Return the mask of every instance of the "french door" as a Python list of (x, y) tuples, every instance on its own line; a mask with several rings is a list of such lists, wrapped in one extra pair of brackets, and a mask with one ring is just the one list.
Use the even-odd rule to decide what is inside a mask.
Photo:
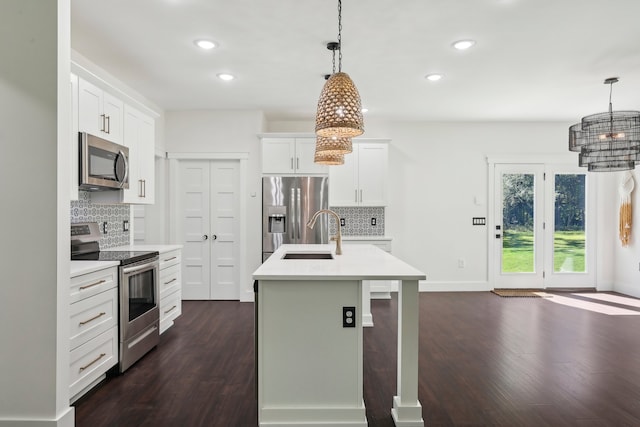
[(186, 300), (238, 300), (240, 296), (239, 269), (239, 163), (234, 160), (180, 160), (178, 170), (178, 190), (179, 234), (183, 248), (183, 277), (182, 298)]
[(570, 166), (535, 164), (494, 164), (494, 214), (493, 229), (490, 237), (493, 241), (494, 253), (493, 284), (495, 288), (542, 288), (565, 287), (593, 287), (595, 283), (595, 219), (593, 215), (595, 204), (594, 191), (589, 182), (587, 172)]

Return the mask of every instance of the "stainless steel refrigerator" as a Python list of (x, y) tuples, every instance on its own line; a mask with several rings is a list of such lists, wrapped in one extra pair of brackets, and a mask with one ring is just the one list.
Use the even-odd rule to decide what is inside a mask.
[(263, 242), (262, 250), (264, 262), (281, 244), (328, 244), (328, 219), (326, 214), (319, 217), (313, 229), (309, 229), (306, 225), (315, 212), (321, 209), (328, 209), (328, 178), (315, 176), (300, 176), (294, 177), (271, 176), (263, 178), (262, 184), (263, 218), (262, 226)]

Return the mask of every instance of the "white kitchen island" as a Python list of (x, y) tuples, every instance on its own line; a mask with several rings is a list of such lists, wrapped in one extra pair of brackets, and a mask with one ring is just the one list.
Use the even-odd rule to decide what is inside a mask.
[[(345, 245), (342, 255), (335, 255), (334, 245), (283, 245), (263, 264), (254, 272), (253, 277), (257, 282), (256, 289), (258, 420), (260, 426), (294, 426), (303, 425), (307, 427), (338, 426), (367, 427), (367, 422), (363, 397), (363, 339), (360, 313), (362, 304), (362, 280), (399, 280), (397, 395), (393, 397), (392, 416), (396, 426), (424, 426), (421, 404), (418, 399), (418, 281), (426, 278), (424, 274), (388, 253), (372, 245)], [(282, 259), (289, 253), (332, 253), (333, 259)], [(356, 323), (349, 322), (350, 314)]]

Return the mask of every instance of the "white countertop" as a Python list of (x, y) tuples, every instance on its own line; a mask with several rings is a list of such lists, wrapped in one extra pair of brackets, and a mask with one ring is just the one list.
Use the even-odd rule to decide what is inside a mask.
[(160, 254), (175, 250), (180, 249), (184, 246), (175, 244), (174, 245), (160, 244), (149, 244), (139, 245), (133, 244), (135, 245), (125, 245), (121, 246), (102, 249), (102, 250), (107, 251), (145, 251), (158, 251)]
[[(326, 245), (283, 245), (253, 273), (253, 280), (297, 280), (301, 279), (310, 280), (422, 280), (427, 278), (425, 274), (392, 255), (372, 245), (367, 244), (357, 245), (342, 245), (343, 255), (335, 255), (335, 243)], [(330, 252), (334, 255), (334, 259), (314, 260), (285, 260), (281, 258), (288, 252)]]
[(70, 277), (75, 277), (81, 275), (90, 273), (111, 267), (120, 265), (118, 261), (88, 261), (85, 260), (81, 261), (70, 261)]
[(357, 240), (360, 241), (391, 241), (393, 237), (387, 236), (377, 236), (367, 235), (365, 236), (347, 235), (348, 236), (342, 235), (342, 240), (345, 241)]
[[(114, 266), (118, 266), (120, 262), (114, 261), (84, 261), (71, 261), (70, 266), (70, 277), (73, 277), (90, 273)], [(183, 248), (183, 245), (166, 245), (160, 244), (156, 245), (152, 244), (148, 244), (144, 245), (127, 245), (102, 249), (104, 251), (158, 251), (160, 254)]]

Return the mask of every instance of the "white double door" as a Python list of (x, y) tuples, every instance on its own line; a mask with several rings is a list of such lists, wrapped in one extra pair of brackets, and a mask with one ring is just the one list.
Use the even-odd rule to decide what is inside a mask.
[(490, 237), (493, 243), (494, 288), (514, 288), (593, 287), (595, 283), (595, 190), (585, 170), (574, 166), (535, 164), (494, 164), (494, 219)]
[(177, 211), (179, 226), (178, 234), (181, 238), (183, 247), (182, 271), (183, 275), (182, 298), (188, 300), (238, 300), (240, 295), (239, 270), (240, 239), (239, 196), (240, 175), (239, 162), (235, 160), (180, 160), (178, 166), (178, 204)]

